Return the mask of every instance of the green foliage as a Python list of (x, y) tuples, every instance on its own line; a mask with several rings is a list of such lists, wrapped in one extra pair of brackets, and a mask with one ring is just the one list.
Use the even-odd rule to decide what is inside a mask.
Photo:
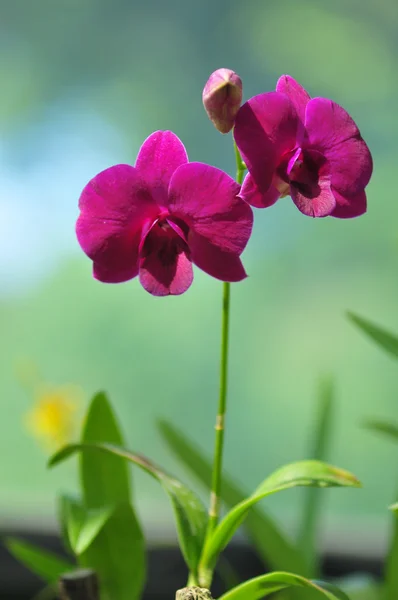
[(366, 428), (377, 433), (381, 433), (392, 440), (396, 442), (398, 441), (398, 425), (393, 424), (388, 421), (376, 420), (377, 419), (367, 420), (364, 424)]
[[(319, 567), (318, 560), (318, 555), (316, 547), (316, 536), (318, 528), (321, 508), (322, 491), (314, 487), (309, 487), (304, 490), (305, 495), (301, 525), (299, 530), (298, 543), (298, 549), (300, 553), (306, 561), (307, 565), (306, 575), (310, 577), (314, 577), (318, 576)], [(333, 383), (331, 379), (326, 379), (321, 382), (318, 401), (317, 412), (313, 433), (313, 446), (308, 455), (311, 459), (322, 461), (326, 460), (331, 434), (333, 402)]]
[[(395, 600), (398, 596), (398, 571), (397, 567), (398, 563), (398, 501), (389, 507), (393, 513), (393, 519), (391, 531), (390, 545), (386, 561), (384, 572), (384, 600)], [(369, 429), (377, 433), (381, 433), (395, 442), (398, 442), (398, 426), (387, 421), (375, 420), (368, 420), (365, 425)]]
[(318, 591), (319, 595), (330, 600), (349, 600), (346, 594), (334, 586), (328, 583), (320, 581), (310, 580), (300, 576), (284, 572), (276, 572), (257, 577), (247, 581), (223, 595), (219, 600), (257, 600), (285, 588), (292, 587), (299, 587)]
[[(124, 461), (115, 455), (92, 453), (85, 453), (80, 456), (80, 470), (83, 499), (83, 508), (76, 505), (72, 508), (68, 530), (70, 543), (79, 557), (79, 563), (83, 566), (93, 568), (99, 575), (103, 592), (106, 597), (122, 600), (137, 600), (141, 595), (145, 579), (145, 549), (141, 528), (130, 500), (130, 474)], [(82, 436), (82, 443), (100, 442), (123, 443), (123, 439), (108, 399), (104, 393), (98, 393), (93, 399), (88, 410)]]
[(384, 600), (396, 600), (398, 597), (398, 526), (398, 514), (397, 516), (398, 505), (394, 505), (390, 508), (394, 511), (391, 532), (391, 537), (390, 546), (387, 557), (384, 573), (385, 583), (384, 581), (385, 591), (384, 589), (385, 596)]
[(58, 464), (77, 452), (85, 451), (81, 454), (97, 454), (99, 461), (104, 453), (123, 458), (138, 466), (158, 481), (168, 495), (173, 507), (181, 551), (191, 572), (195, 574), (203, 544), (207, 520), (206, 511), (198, 497), (187, 487), (161, 469), (142, 455), (134, 454), (122, 448), (109, 444), (73, 444), (65, 447), (53, 456), (50, 461), (50, 466)]
[(365, 319), (349, 311), (347, 314), (350, 320), (360, 328), (367, 335), (387, 352), (397, 358), (398, 358), (398, 337), (395, 335)]
[(25, 541), (12, 537), (5, 539), (5, 545), (13, 556), (37, 575), (49, 584), (55, 584), (61, 574), (74, 570), (75, 566), (59, 556)]
[(96, 509), (86, 509), (83, 504), (73, 499), (64, 497), (64, 516), (68, 541), (67, 545), (75, 555), (80, 555), (90, 546), (112, 515), (115, 509), (114, 507), (104, 507)]
[(232, 509), (218, 525), (211, 536), (206, 542), (201, 559), (201, 569), (204, 574), (204, 581), (208, 578), (210, 572), (214, 569), (218, 556), (231, 539), (237, 529), (242, 523), (251, 507), (265, 497), (280, 491), (290, 488), (300, 486), (337, 487), (359, 487), (360, 483), (351, 473), (315, 460), (310, 460), (292, 463), (284, 466), (276, 471), (263, 481), (253, 494)]
[[(265, 512), (254, 505), (246, 517), (245, 526), (247, 532), (257, 551), (264, 561), (274, 569), (285, 569), (304, 574), (305, 564), (301, 555), (287, 539), (282, 532)], [(172, 424), (163, 420), (158, 422), (158, 425), (163, 437), (170, 448), (190, 473), (194, 477), (210, 491), (212, 464), (182, 431), (178, 429)], [(222, 483), (222, 499), (230, 508), (242, 502), (247, 498), (247, 494), (237, 485), (229, 475), (224, 472)]]

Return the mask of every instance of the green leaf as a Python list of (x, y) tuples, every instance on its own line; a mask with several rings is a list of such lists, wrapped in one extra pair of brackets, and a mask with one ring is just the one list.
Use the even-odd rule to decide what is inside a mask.
[[(285, 569), (305, 574), (306, 566), (302, 556), (287, 539), (266, 513), (257, 507), (253, 507), (247, 516), (245, 523), (245, 528), (252, 542), (265, 563), (274, 569)], [(172, 425), (164, 421), (159, 421), (158, 426), (169, 447), (198, 481), (209, 490), (211, 486), (212, 464), (190, 440), (190, 439)], [(222, 486), (222, 500), (231, 507), (247, 499), (247, 495), (227, 474), (223, 473)]]
[(385, 572), (384, 577), (385, 581), (384, 600), (396, 600), (398, 597), (398, 568), (397, 570), (398, 562), (398, 502), (389, 507), (393, 512), (393, 525), (391, 535), (390, 545), (385, 566)]
[(228, 543), (245, 518), (250, 508), (259, 501), (267, 496), (286, 489), (299, 486), (338, 487), (359, 487), (360, 483), (353, 475), (346, 471), (315, 460), (308, 460), (289, 464), (276, 471), (271, 475), (257, 488), (253, 494), (232, 509), (217, 526), (212, 535), (207, 541), (202, 554), (200, 569), (204, 574), (205, 580), (208, 575), (208, 571), (214, 569), (218, 556)]
[(325, 582), (307, 579), (301, 576), (285, 572), (275, 572), (269, 574), (257, 577), (249, 580), (221, 596), (218, 600), (257, 600), (278, 591), (288, 587), (300, 587), (318, 591), (320, 595), (329, 600), (349, 600), (346, 594), (334, 586)]
[[(130, 479), (131, 475), (125, 462), (115, 455), (95, 453), (83, 453), (80, 457), (80, 471), (85, 511), (85, 517), (92, 515), (97, 511), (103, 511), (102, 518), (96, 521), (97, 532), (88, 526), (88, 535), (82, 524), (75, 542), (76, 551), (84, 549), (79, 556), (79, 565), (95, 569), (99, 574), (104, 595), (119, 600), (138, 600), (141, 596), (145, 580), (145, 548), (141, 528), (131, 502), (131, 490)], [(109, 401), (104, 393), (99, 393), (94, 397), (88, 410), (82, 435), (82, 443), (96, 442), (123, 443), (123, 438)], [(115, 507), (114, 512), (105, 519), (109, 507)]]
[(86, 514), (86, 510), (82, 503), (75, 499), (70, 497), (64, 497), (64, 508), (66, 523), (66, 529), (69, 546), (74, 554), (78, 554), (76, 551), (76, 546), (79, 538), (80, 532), (84, 522)]
[(61, 574), (75, 569), (75, 566), (62, 558), (50, 552), (25, 541), (11, 537), (5, 539), (5, 545), (11, 554), (34, 573), (50, 584), (55, 583)]
[(207, 520), (207, 514), (201, 502), (193, 492), (176, 479), (170, 476), (156, 465), (141, 455), (132, 453), (122, 448), (109, 444), (72, 444), (62, 449), (51, 458), (49, 465), (53, 466), (61, 462), (73, 454), (84, 450), (84, 454), (109, 454), (126, 459), (139, 467), (158, 481), (162, 486), (170, 498), (174, 512), (179, 540), (181, 549), (187, 564), (191, 571), (195, 573), (203, 544)]
[(63, 494), (57, 498), (57, 508), (58, 520), (60, 524), (60, 530), (62, 540), (65, 548), (69, 553), (73, 554), (73, 550), (70, 544), (69, 539), (68, 529), (67, 525), (69, 516), (69, 503), (74, 500), (68, 495)]
[(391, 439), (396, 442), (398, 441), (398, 426), (387, 421), (383, 421), (374, 419), (375, 420), (369, 420), (364, 423), (364, 426), (368, 429), (378, 433), (382, 433)]
[(369, 321), (362, 318), (352, 312), (348, 312), (347, 315), (350, 320), (355, 324), (373, 340), (389, 353), (397, 358), (398, 358), (398, 338), (396, 335), (392, 334)]
[(78, 555), (84, 552), (90, 546), (111, 517), (115, 511), (115, 507), (106, 507), (99, 509), (92, 509), (86, 513), (75, 547), (75, 551)]
[(63, 496), (63, 510), (67, 535), (68, 545), (76, 556), (83, 553), (91, 545), (114, 511), (116, 507), (106, 507), (90, 510), (86, 509), (82, 503), (71, 497)]
[[(308, 577), (316, 577), (319, 571), (318, 556), (316, 545), (316, 534), (318, 530), (321, 508), (321, 502), (323, 495), (322, 491), (314, 487), (305, 488), (304, 502), (301, 525), (299, 529), (298, 542), (298, 548), (307, 563), (307, 572), (304, 574)], [(317, 412), (313, 434), (312, 447), (308, 455), (313, 459), (321, 461), (326, 460), (331, 434), (333, 399), (333, 383), (331, 379), (326, 379), (321, 382), (317, 408)]]
[[(82, 484), (84, 492), (84, 504), (88, 509), (114, 505), (125, 502), (130, 502), (131, 494), (130, 475), (126, 463), (117, 456), (110, 454), (85, 453), (80, 456), (80, 468)], [(105, 394), (101, 392), (94, 396), (87, 414), (81, 439), (82, 443), (103, 442), (119, 445), (123, 445), (124, 441), (111, 406)]]
[(129, 600), (141, 598), (145, 571), (145, 549), (140, 527), (130, 503), (124, 503), (117, 506), (112, 513), (89, 547), (79, 557), (79, 562), (83, 567), (94, 568), (100, 574), (101, 588), (105, 599)]

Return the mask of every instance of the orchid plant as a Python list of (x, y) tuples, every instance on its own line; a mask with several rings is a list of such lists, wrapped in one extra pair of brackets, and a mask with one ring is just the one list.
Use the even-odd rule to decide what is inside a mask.
[[(283, 75), (276, 84), (276, 91), (263, 93), (242, 104), (242, 80), (230, 69), (219, 69), (211, 75), (203, 91), (203, 105), (210, 119), (223, 135), (232, 131), (236, 160), (236, 180), (212, 165), (189, 161), (183, 142), (171, 131), (155, 131), (142, 144), (134, 166), (121, 164), (106, 169), (90, 180), (81, 194), (76, 232), (81, 247), (93, 263), (93, 277), (104, 283), (121, 283), (138, 277), (145, 290), (155, 296), (179, 295), (187, 291), (193, 281), (193, 264), (223, 283), (222, 302), (220, 385), (215, 425), (215, 441), (212, 461), (203, 458), (189, 441), (168, 422), (160, 423), (161, 432), (172, 449), (211, 490), (207, 510), (195, 492), (146, 457), (126, 450), (114, 412), (105, 394), (96, 394), (87, 412), (80, 442), (63, 446), (50, 460), (51, 467), (78, 453), (80, 462), (81, 498), (62, 497), (60, 517), (65, 544), (77, 565), (94, 568), (99, 577), (102, 599), (135, 600), (141, 596), (145, 578), (144, 540), (131, 498), (127, 462), (137, 466), (160, 483), (172, 504), (179, 543), (187, 568), (187, 590), (179, 592), (179, 597), (209, 597), (214, 572), (221, 554), (243, 522), (274, 571), (227, 588), (221, 600), (256, 600), (283, 589), (296, 598), (298, 589), (311, 590), (330, 600), (346, 600), (345, 593), (332, 585), (312, 578), (317, 574), (313, 560), (284, 537), (272, 520), (257, 508), (259, 500), (292, 487), (359, 487), (359, 482), (353, 474), (324, 462), (317, 457), (287, 465), (267, 476), (250, 496), (238, 489), (223, 472), (223, 452), (226, 421), (231, 283), (242, 281), (247, 276), (240, 257), (252, 234), (253, 209), (272, 206), (279, 198), (289, 195), (304, 216), (348, 218), (362, 215), (366, 209), (366, 186), (372, 174), (372, 157), (354, 121), (342, 107), (327, 98), (312, 98), (291, 76)], [(75, 565), (15, 539), (7, 542), (11, 551), (46, 580), (52, 590), (62, 572), (75, 569)], [(311, 527), (311, 515), (304, 528), (304, 538)], [(230, 509), (221, 515), (222, 502)], [(324, 425), (328, 414), (326, 401)]]

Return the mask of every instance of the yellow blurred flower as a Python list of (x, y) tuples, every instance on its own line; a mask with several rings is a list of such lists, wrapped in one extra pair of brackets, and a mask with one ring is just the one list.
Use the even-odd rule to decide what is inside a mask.
[(81, 390), (74, 386), (59, 386), (57, 387), (43, 386), (37, 390), (35, 394), (36, 398), (33, 408), (27, 413), (25, 419), (26, 425), (30, 433), (39, 440), (46, 450), (52, 451), (73, 440), (80, 424), (79, 411), (81, 404)]

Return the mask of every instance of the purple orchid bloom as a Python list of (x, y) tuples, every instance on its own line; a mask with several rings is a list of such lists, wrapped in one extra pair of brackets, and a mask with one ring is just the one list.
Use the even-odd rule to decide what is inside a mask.
[(254, 207), (270, 207), (279, 198), (290, 194), (298, 209), (306, 215), (314, 217), (331, 216), (341, 218), (357, 217), (366, 211), (366, 199), (365, 188), (372, 174), (372, 160), (370, 152), (355, 123), (342, 107), (330, 100), (318, 97), (311, 99), (306, 90), (288, 75), (283, 75), (278, 81), (275, 92), (261, 94), (252, 98), (241, 107), (235, 121), (234, 138), (249, 171), (243, 183), (240, 196)]
[(192, 263), (219, 280), (233, 282), (243, 280), (247, 276), (239, 258), (251, 234), (253, 217), (251, 208), (238, 196), (240, 187), (232, 178), (217, 168), (200, 163), (189, 163), (185, 148), (177, 136), (169, 131), (158, 131), (149, 136), (140, 149), (135, 166), (120, 164), (107, 169), (92, 179), (83, 190), (79, 201), (80, 213), (76, 227), (77, 238), (83, 250), (93, 260), (93, 276), (102, 282), (115, 283), (127, 281), (139, 275), (140, 282), (147, 291), (156, 296), (177, 295), (186, 291), (193, 281)]

